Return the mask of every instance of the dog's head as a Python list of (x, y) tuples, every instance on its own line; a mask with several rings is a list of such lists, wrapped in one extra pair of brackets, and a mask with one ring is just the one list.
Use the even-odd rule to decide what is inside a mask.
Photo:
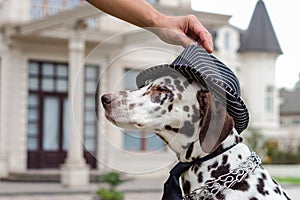
[(102, 104), (105, 110), (105, 117), (117, 126), (129, 129), (140, 129), (154, 132), (164, 140), (175, 152), (179, 153), (190, 144), (199, 141), (202, 152), (209, 153), (216, 149), (232, 130), (234, 125), (233, 119), (228, 114), (222, 103), (216, 100), (212, 94), (202, 85), (187, 79), (182, 76), (165, 76), (159, 78), (148, 84), (136, 90), (131, 91), (127, 90), (112, 94), (106, 94), (101, 97)]

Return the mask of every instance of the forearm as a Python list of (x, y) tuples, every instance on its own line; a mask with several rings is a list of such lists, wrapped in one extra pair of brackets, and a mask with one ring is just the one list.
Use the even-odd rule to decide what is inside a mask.
[(163, 15), (154, 9), (149, 3), (144, 0), (86, 0), (90, 3), (96, 7), (104, 12), (123, 20), (140, 27), (156, 27), (158, 22), (164, 18), (164, 15)]

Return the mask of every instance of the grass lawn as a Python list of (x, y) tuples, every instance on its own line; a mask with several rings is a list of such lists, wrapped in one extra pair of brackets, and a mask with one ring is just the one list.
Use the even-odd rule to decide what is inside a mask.
[(274, 179), (280, 183), (286, 183), (300, 185), (300, 178), (290, 177), (275, 177)]

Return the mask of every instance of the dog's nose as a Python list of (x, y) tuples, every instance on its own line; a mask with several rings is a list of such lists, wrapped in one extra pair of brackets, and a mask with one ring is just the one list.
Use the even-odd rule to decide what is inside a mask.
[(106, 108), (108, 104), (109, 105), (112, 101), (113, 99), (113, 95), (111, 94), (104, 94), (103, 96), (102, 94), (101, 100), (103, 107)]

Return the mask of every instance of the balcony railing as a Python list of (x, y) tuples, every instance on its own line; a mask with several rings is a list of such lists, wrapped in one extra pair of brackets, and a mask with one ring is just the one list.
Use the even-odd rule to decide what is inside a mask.
[(83, 0), (32, 0), (31, 3), (30, 15), (33, 20), (42, 18), (48, 16), (54, 15), (64, 11), (67, 10), (72, 9), (79, 6), (83, 5), (87, 2)]

